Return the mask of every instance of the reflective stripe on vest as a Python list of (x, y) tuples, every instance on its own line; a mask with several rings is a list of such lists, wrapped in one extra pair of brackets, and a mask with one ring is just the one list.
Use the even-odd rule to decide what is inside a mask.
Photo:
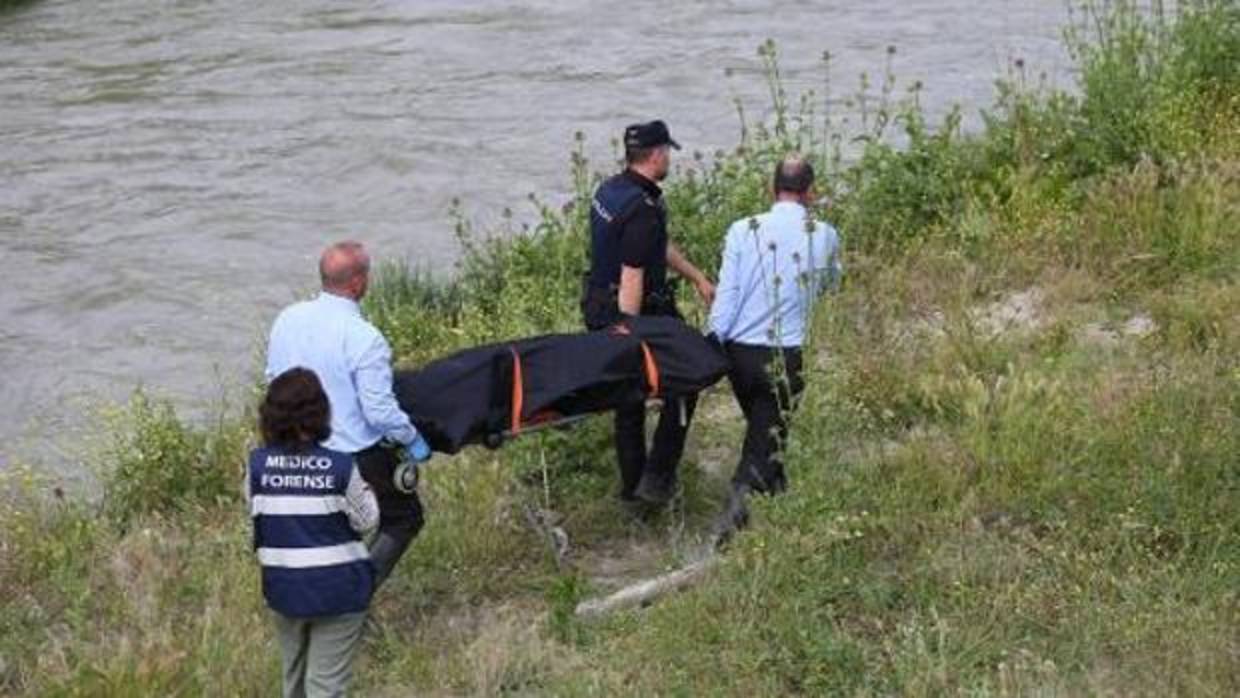
[(336, 565), (370, 559), (367, 549), (361, 542), (351, 542), (337, 545), (308, 548), (261, 548), (257, 550), (258, 559), (263, 566), (299, 569)]
[(305, 516), (326, 515), (348, 511), (346, 497), (339, 495), (320, 496), (266, 495), (254, 495), (251, 504), (251, 515), (290, 516)]

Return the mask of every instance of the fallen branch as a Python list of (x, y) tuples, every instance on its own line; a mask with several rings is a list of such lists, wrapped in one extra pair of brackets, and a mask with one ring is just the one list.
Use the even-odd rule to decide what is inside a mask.
[(644, 605), (669, 592), (680, 589), (693, 583), (715, 564), (717, 558), (713, 554), (687, 566), (654, 578), (647, 579), (627, 586), (605, 597), (583, 601), (576, 606), (575, 615), (583, 617), (598, 617), (617, 610), (634, 606)]

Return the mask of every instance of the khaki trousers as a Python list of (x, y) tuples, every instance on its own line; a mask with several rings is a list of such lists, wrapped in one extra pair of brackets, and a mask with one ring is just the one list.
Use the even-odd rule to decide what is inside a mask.
[(352, 676), (352, 661), (360, 644), (366, 613), (357, 613), (308, 619), (290, 618), (277, 613), (273, 614), (282, 656), (284, 698), (332, 698), (346, 696)]

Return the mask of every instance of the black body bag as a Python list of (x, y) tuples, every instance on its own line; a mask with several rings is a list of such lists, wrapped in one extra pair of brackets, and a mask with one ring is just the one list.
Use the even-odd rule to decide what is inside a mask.
[(397, 371), (393, 379), (396, 399), (435, 452), (454, 453), (469, 444), (485, 444), (493, 447), (531, 427), (609, 410), (625, 404), (699, 392), (717, 382), (727, 371), (727, 360), (718, 348), (680, 320), (666, 317), (635, 317), (598, 332), (548, 335), (468, 349), (432, 362), (415, 371)]

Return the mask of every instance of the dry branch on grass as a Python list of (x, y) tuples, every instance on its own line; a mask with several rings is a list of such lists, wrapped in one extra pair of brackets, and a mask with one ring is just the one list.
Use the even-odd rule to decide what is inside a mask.
[(578, 604), (575, 610), (576, 615), (582, 617), (598, 617), (620, 609), (647, 604), (661, 596), (689, 585), (699, 580), (719, 559), (713, 554), (687, 566), (659, 576), (643, 580), (625, 587), (605, 597), (587, 600)]

